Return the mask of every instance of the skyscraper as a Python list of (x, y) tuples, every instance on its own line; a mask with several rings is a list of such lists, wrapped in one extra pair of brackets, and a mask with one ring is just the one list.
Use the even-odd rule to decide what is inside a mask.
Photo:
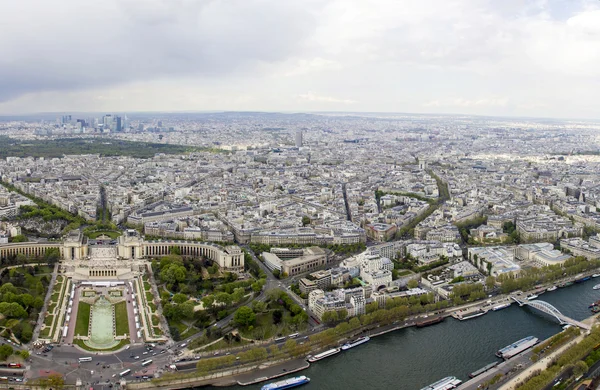
[(298, 130), (296, 131), (295, 140), (295, 146), (298, 147), (298, 148), (303, 146), (303, 137), (302, 130)]

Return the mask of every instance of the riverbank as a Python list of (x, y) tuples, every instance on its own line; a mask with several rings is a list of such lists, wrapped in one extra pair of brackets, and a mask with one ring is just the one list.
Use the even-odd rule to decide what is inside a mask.
[[(531, 348), (514, 357), (501, 363), (497, 366), (476, 377), (465, 382), (457, 390), (473, 390), (480, 389), (483, 384), (489, 384), (495, 377), (498, 380), (493, 384), (489, 385), (488, 389), (512, 390), (520, 383), (530, 376), (536, 371), (546, 369), (551, 362), (564, 351), (582, 340), (589, 332), (582, 332), (579, 336), (561, 346), (556, 350), (536, 362), (531, 362), (532, 352)], [(581, 321), (591, 326), (598, 323), (598, 318), (595, 314)], [(553, 335), (544, 340), (540, 341), (538, 345), (546, 342), (555, 336)], [(508, 375), (514, 375), (505, 382), (501, 379)]]
[[(502, 310), (498, 314), (490, 309), (502, 303), (514, 302), (509, 295), (500, 295), (495, 297), (437, 311), (412, 316), (402, 321), (397, 321), (388, 325), (369, 325), (339, 337), (334, 343), (320, 346), (314, 353), (337, 345), (347, 339), (362, 335), (367, 335), (373, 338), (380, 336), (387, 341), (381, 342), (375, 339), (360, 347), (306, 367), (309, 376), (319, 378), (306, 386), (326, 385), (329, 381), (323, 376), (328, 367), (344, 367), (348, 360), (377, 348), (370, 360), (377, 361), (379, 356), (399, 353), (389, 344), (392, 339), (411, 344), (415, 343), (414, 361), (435, 361), (436, 372), (419, 372), (420, 366), (414, 366), (408, 374), (415, 376), (409, 381), (416, 389), (425, 386), (424, 380), (431, 379), (430, 383), (446, 375), (465, 375), (490, 363), (496, 350), (518, 339), (532, 334), (544, 339), (553, 335), (557, 332), (558, 325), (534, 309), (509, 307)], [(224, 372), (229, 372), (236, 380), (241, 374), (245, 374), (243, 382), (250, 383), (260, 378), (269, 378), (264, 369), (278, 364), (265, 364), (255, 365), (243, 371), (226, 370), (212, 377), (214, 386), (223, 386)], [(552, 303), (556, 301), (556, 297), (577, 295), (580, 300), (585, 289), (587, 296), (583, 301), (597, 301), (597, 293), (582, 284), (574, 284), (572, 288), (558, 288), (545, 299)], [(455, 312), (469, 313), (481, 309), (488, 310), (487, 314), (476, 318), (460, 321), (446, 320), (429, 327), (416, 329), (416, 323), (438, 316), (449, 317)], [(557, 306), (567, 315), (572, 315), (570, 311), (576, 301), (572, 298), (568, 298), (568, 305)], [(434, 344), (436, 348), (424, 349), (416, 343), (423, 338)], [(461, 340), (452, 336), (465, 331), (472, 336), (467, 340)], [(384, 336), (392, 332), (401, 332), (404, 336)], [(466, 345), (472, 348), (468, 355), (462, 356)], [(386, 377), (386, 372), (381, 372), (376, 377), (378, 381)], [(581, 309), (581, 313), (590, 313), (586, 303)], [(543, 286), (537, 286), (535, 292), (542, 292)], [(432, 367), (431, 363), (425, 363), (422, 367)], [(254, 390), (259, 385), (248, 385)], [(489, 333), (496, 327), (494, 336)], [(391, 355), (387, 358), (393, 360), (395, 355)], [(445, 360), (437, 362), (443, 355)], [(194, 365), (193, 361), (184, 363)], [(580, 313), (576, 318), (583, 318)], [(227, 383), (231, 383), (230, 377)]]

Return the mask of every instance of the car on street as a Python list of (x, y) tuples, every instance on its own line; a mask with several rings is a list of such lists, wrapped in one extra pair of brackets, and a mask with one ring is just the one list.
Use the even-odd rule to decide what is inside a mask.
[(137, 360), (141, 357), (138, 356), (135, 356), (134, 359)]

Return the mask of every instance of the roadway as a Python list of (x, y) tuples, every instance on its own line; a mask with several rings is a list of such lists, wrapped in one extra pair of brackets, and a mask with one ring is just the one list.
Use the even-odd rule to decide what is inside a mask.
[[(160, 345), (149, 351), (146, 345), (138, 344), (114, 353), (110, 352), (103, 353), (85, 352), (71, 345), (56, 345), (52, 351), (47, 353), (33, 354), (31, 368), (27, 373), (26, 377), (30, 379), (57, 373), (62, 375), (67, 383), (74, 383), (80, 379), (84, 384), (96, 387), (107, 388), (118, 383), (120, 378), (119, 373), (127, 369), (131, 370), (130, 374), (125, 377), (128, 381), (135, 380), (137, 376), (141, 378), (146, 375), (151, 378), (155, 373), (163, 373), (172, 362), (173, 358), (172, 351)], [(93, 361), (80, 363), (78, 359), (85, 356), (92, 357)], [(144, 368), (141, 364), (146, 359), (152, 359), (152, 363)]]

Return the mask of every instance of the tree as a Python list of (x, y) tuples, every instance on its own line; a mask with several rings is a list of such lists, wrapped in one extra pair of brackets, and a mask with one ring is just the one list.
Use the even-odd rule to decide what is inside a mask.
[(182, 282), (186, 279), (187, 269), (182, 265), (173, 263), (170, 264), (160, 271), (160, 277), (162, 281), (168, 284), (173, 285), (177, 283)]
[(410, 279), (407, 284), (408, 288), (412, 289), (418, 287), (418, 281), (415, 279)]
[(337, 311), (328, 311), (324, 313), (322, 317), (322, 321), (329, 325), (331, 325), (338, 321), (338, 315)]
[(272, 272), (273, 276), (275, 276), (278, 280), (280, 277), (281, 272), (277, 269), (274, 269)]
[(277, 309), (272, 312), (273, 323), (275, 324), (279, 324), (281, 321), (283, 317), (283, 313), (282, 310), (278, 309)]
[(378, 310), (379, 308), (379, 306), (377, 302), (376, 301), (374, 302), (368, 303), (366, 306), (366, 313), (369, 314), (374, 312)]
[(27, 360), (29, 358), (30, 354), (27, 350), (24, 350), (20, 351), (20, 354), (23, 359)]
[(255, 299), (252, 303), (252, 308), (255, 313), (261, 313), (265, 311), (267, 307), (266, 303), (262, 301), (256, 300)]
[(254, 324), (256, 316), (252, 309), (246, 306), (243, 306), (236, 311), (234, 315), (234, 322), (240, 326), (244, 327), (248, 327)]
[(12, 237), (10, 241), (13, 243), (27, 242), (28, 240), (26, 236), (21, 234), (20, 235), (16, 235), (13, 237)]
[(311, 222), (311, 221), (310, 217), (306, 216), (303, 216), (302, 219), (302, 225), (305, 226), (309, 225)]
[(7, 357), (13, 354), (13, 349), (10, 345), (6, 344), (5, 344), (1, 346), (0, 347), (0, 360), (6, 360)]
[(212, 308), (215, 301), (215, 297), (212, 295), (208, 295), (204, 297), (201, 300), (205, 309), (210, 309)]
[(492, 276), (488, 276), (486, 279), (486, 287), (489, 289), (493, 289), (495, 285), (495, 281), (496, 281), (494, 277)]
[(177, 303), (178, 304), (182, 304), (188, 300), (188, 298), (185, 294), (179, 293), (178, 293), (173, 296), (173, 302)]
[(583, 361), (579, 360), (575, 365), (573, 369), (573, 375), (576, 377), (578, 377), (582, 375), (587, 372), (589, 368), (587, 364)]

